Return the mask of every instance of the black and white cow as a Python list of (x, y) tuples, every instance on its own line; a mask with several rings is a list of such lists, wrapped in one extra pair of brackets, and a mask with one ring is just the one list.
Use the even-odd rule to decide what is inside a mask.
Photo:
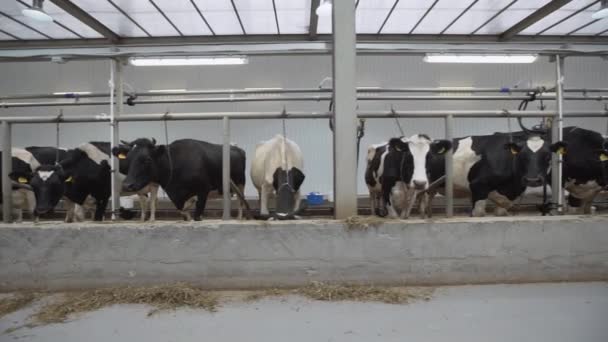
[(568, 193), (568, 203), (570, 207), (587, 214), (591, 213), (591, 207), (593, 200), (600, 191), (608, 189), (608, 138), (604, 137), (600, 134), (596, 132), (576, 127), (567, 127), (563, 129), (563, 139), (566, 145), (561, 151), (563, 155), (563, 172), (562, 183), (565, 189)]
[[(84, 216), (83, 209), (90, 207), (95, 203), (95, 210), (94, 219), (98, 221), (102, 220), (111, 194), (110, 144), (106, 142), (91, 142), (82, 144), (76, 148), (62, 153), (58, 165), (46, 164), (41, 165), (32, 175), (30, 183), (36, 195), (36, 213), (44, 214), (56, 206), (61, 198), (66, 199), (66, 222), (71, 222), (75, 219), (82, 220)], [(145, 218), (145, 203), (148, 191), (152, 193), (151, 197), (155, 197), (158, 187), (152, 185), (138, 192), (142, 209), (142, 218)], [(119, 168), (124, 169), (122, 164), (127, 161), (119, 160)]]
[[(513, 205), (513, 201), (524, 193), (527, 187), (537, 187), (542, 186), (549, 176), (552, 151), (556, 151), (564, 145), (561, 141), (551, 145), (545, 138), (547, 132), (540, 130), (528, 130), (521, 132), (516, 132), (511, 134), (499, 133), (481, 136), (472, 136), (454, 139), (453, 171), (454, 197), (471, 197), (473, 207), (472, 216), (484, 216), (486, 212), (486, 201), (490, 198), (496, 205), (495, 214), (501, 216), (507, 215), (509, 210)], [(445, 174), (444, 158), (438, 158), (433, 160), (431, 167), (431, 181), (438, 179)]]
[[(155, 141), (141, 138), (127, 144), (132, 148), (127, 155), (128, 173), (122, 187), (129, 191), (137, 191), (153, 182), (161, 185), (177, 209), (181, 211), (185, 219), (189, 220), (188, 204), (193, 196), (197, 197), (194, 215), (194, 220), (201, 220), (208, 196), (212, 191), (223, 192), (222, 185), (222, 145), (191, 139), (185, 139), (177, 140), (168, 145), (156, 145)], [(231, 179), (242, 192), (245, 185), (245, 178), (246, 156), (243, 150), (235, 146), (231, 146), (230, 156), (231, 174)], [(239, 217), (242, 217), (242, 208), (239, 201)]]
[[(155, 221), (155, 216), (157, 204), (158, 192), (160, 185), (156, 183), (152, 182), (137, 191), (137, 193), (139, 200), (141, 212), (141, 221), (145, 221), (146, 217), (147, 204), (148, 200), (148, 194), (150, 195), (149, 200), (150, 214), (149, 221)], [(128, 142), (122, 141), (122, 145), (116, 146), (112, 149), (112, 154), (119, 159), (119, 171), (122, 177), (120, 178), (125, 178), (128, 173), (129, 167), (129, 161), (127, 160), (127, 156), (132, 147)]]
[(376, 213), (376, 208), (379, 204), (378, 213), (382, 216), (386, 215), (385, 206), (388, 210), (388, 214), (392, 217), (398, 217), (396, 208), (401, 210), (400, 218), (408, 218), (418, 195), (421, 194), (420, 206), (419, 210), (423, 218), (426, 214), (427, 196), (426, 191), (429, 186), (429, 171), (427, 163), (451, 149), (452, 143), (447, 140), (432, 140), (427, 134), (416, 134), (408, 138), (403, 137), (390, 139), (389, 143), (373, 145), (368, 148), (368, 164), (366, 169), (365, 178), (370, 194), (372, 209), (372, 213)]
[[(39, 163), (35, 156), (30, 152), (21, 148), (12, 148), (11, 152), (12, 158), (12, 168), (9, 177), (12, 183), (11, 199), (12, 205), (12, 216), (14, 216), (17, 222), (21, 222), (23, 219), (23, 210), (27, 210), (34, 216), (35, 200), (34, 195), (30, 188), (27, 184), (28, 180), (27, 176), (32, 173), (30, 172), (39, 166)], [(1, 184), (2, 180), (0, 178), (0, 203), (2, 203), (2, 195)], [(1, 164), (0, 166), (0, 173), (1, 171)]]
[(253, 159), (251, 167), (251, 177), (254, 185), (258, 191), (260, 202), (260, 214), (263, 218), (269, 216), (268, 201), (270, 195), (274, 192), (276, 193), (276, 211), (278, 219), (283, 219), (290, 218), (295, 215), (300, 208), (300, 188), (305, 178), (303, 171), (303, 160), (302, 153), (298, 145), (293, 141), (286, 138), (279, 134), (269, 140), (260, 142), (256, 145)]

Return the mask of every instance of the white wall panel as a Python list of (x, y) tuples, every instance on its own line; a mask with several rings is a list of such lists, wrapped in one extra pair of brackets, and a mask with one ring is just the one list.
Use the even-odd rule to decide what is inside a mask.
[[(252, 57), (249, 64), (244, 66), (140, 68), (125, 67), (125, 78), (130, 86), (140, 90), (185, 88), (189, 89), (275, 87), (316, 87), (323, 78), (331, 75), (330, 56), (303, 56), (277, 57)], [(554, 85), (554, 65), (544, 58), (531, 65), (459, 65), (422, 63), (421, 57), (387, 56), (359, 56), (357, 69), (359, 86), (411, 87), (466, 86), (486, 87)], [(0, 95), (62, 91), (107, 91), (110, 64), (105, 61), (87, 62), (71, 62), (61, 65), (46, 62), (32, 63), (0, 63), (0, 70), (4, 80), (0, 82)], [(326, 120), (287, 120), (287, 134), (300, 145), (304, 153), (306, 178), (303, 188), (304, 192), (317, 191), (328, 193), (332, 188), (332, 163), (331, 134)], [(282, 102), (140, 105), (134, 107), (125, 106), (126, 113), (177, 112), (262, 111), (280, 111), (285, 105), (288, 111), (327, 111), (328, 102)], [(608, 62), (597, 58), (566, 58), (566, 87), (608, 87)], [(427, 101), (393, 102), (359, 101), (360, 110), (375, 109), (424, 109), (516, 109), (519, 102)], [(232, 122), (232, 140), (244, 149), (250, 158), (256, 143), (281, 132), (281, 120), (254, 120)], [(361, 143), (359, 167), (359, 193), (366, 193), (363, 177), (365, 152), (368, 145), (400, 134), (393, 119), (367, 120), (366, 134)], [(170, 140), (186, 137), (221, 142), (221, 122), (193, 122), (169, 122)], [(63, 124), (61, 130), (61, 145), (70, 147), (87, 140), (109, 140), (108, 124)], [(16, 146), (36, 145), (54, 145), (55, 135), (54, 125), (19, 125), (14, 128), (13, 141)], [(507, 119), (458, 119), (455, 126), (455, 136), (507, 131)], [(164, 141), (163, 124), (158, 122), (121, 124), (121, 137), (128, 140), (143, 136), (154, 137), (159, 141)], [(406, 135), (423, 132), (440, 139), (444, 134), (443, 120), (435, 119), (400, 119)], [(0, 109), (0, 115), (56, 115), (60, 108)], [(566, 124), (602, 131), (605, 135), (607, 119), (594, 119), (566, 120)], [(109, 106), (92, 107), (64, 107), (64, 115), (109, 113)], [(566, 109), (602, 110), (603, 103), (565, 101)], [(248, 195), (256, 194), (249, 181), (246, 191)], [(539, 103), (531, 103), (528, 109), (536, 109)], [(549, 108), (554, 108), (552, 101), (545, 104)], [(513, 130), (517, 128), (516, 120), (512, 120)], [(527, 124), (533, 124), (536, 120), (528, 119)]]

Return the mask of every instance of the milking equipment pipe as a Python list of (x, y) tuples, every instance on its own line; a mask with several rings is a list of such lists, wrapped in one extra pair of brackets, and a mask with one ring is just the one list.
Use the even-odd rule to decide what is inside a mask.
[(3, 204), (2, 202), (3, 214), (3, 222), (8, 223), (12, 221), (12, 183), (9, 177), (9, 175), (12, 169), (12, 157), (11, 134), (11, 124), (6, 121), (2, 121), (2, 171), (1, 175), (2, 179), (2, 196)]
[[(563, 107), (564, 63), (564, 58), (559, 55), (555, 55), (556, 75), (556, 108), (557, 112), (552, 127), (552, 143), (563, 140), (563, 119), (564, 115), (563, 111)], [(562, 164), (563, 160), (561, 154), (553, 154), (552, 159), (552, 201), (557, 204), (557, 208), (558, 212), (564, 213), (563, 203), (562, 174)]]
[[(115, 117), (117, 111), (120, 112), (122, 99), (122, 68), (121, 61), (113, 59), (111, 61), (109, 88), (110, 86), (110, 153), (111, 179), (111, 219), (116, 220), (117, 218), (116, 213), (120, 198), (120, 189), (117, 188), (119, 184), (118, 180), (119, 172), (118, 168), (119, 162), (115, 156), (111, 152), (114, 147), (118, 145), (119, 136), (118, 129), (118, 123)], [(117, 94), (116, 90), (116, 85), (117, 81), (119, 90)], [(117, 95), (118, 99), (114, 96)]]
[(231, 217), (230, 175), (230, 119), (226, 116), (222, 117), (223, 127), (223, 135), (222, 158), (222, 179), (223, 201), (223, 213), (222, 220), (229, 220)]
[[(453, 149), (449, 149), (445, 155), (445, 168), (446, 178), (445, 182), (446, 212), (446, 217), (451, 218), (453, 215), (454, 200), (453, 195)], [(445, 138), (451, 142), (453, 141), (454, 124), (453, 115), (448, 113), (445, 118)], [(428, 210), (433, 210), (429, 206)]]

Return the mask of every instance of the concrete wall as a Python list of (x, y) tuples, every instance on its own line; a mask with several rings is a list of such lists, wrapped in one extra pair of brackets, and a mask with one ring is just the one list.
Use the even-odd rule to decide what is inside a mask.
[(215, 288), (242, 288), (268, 286), (302, 285), (312, 281), (337, 281), (382, 284), (447, 284), (594, 280), (608, 280), (608, 216), (573, 217), (465, 219), (399, 222), (395, 221), (364, 229), (346, 229), (344, 223), (339, 221), (259, 222), (233, 222), (209, 221), (201, 223), (112, 224), (72, 224), (8, 225), (0, 226), (0, 290), (35, 288), (61, 289), (126, 284), (151, 284), (185, 281)]
[[(252, 56), (248, 65), (187, 67), (125, 67), (125, 81), (129, 90), (190, 89), (254, 88), (258, 87), (315, 88), (323, 78), (331, 75), (331, 56)], [(542, 56), (534, 64), (516, 65), (465, 65), (424, 63), (421, 56), (358, 56), (357, 61), (357, 86), (404, 87), (517, 87), (553, 86), (555, 82), (555, 64)], [(0, 95), (82, 91), (107, 92), (110, 67), (109, 61), (87, 61), (62, 64), (43, 62), (0, 63)], [(287, 122), (287, 135), (300, 144), (304, 157), (306, 179), (302, 188), (304, 193), (315, 191), (329, 193), (333, 192), (331, 135), (327, 120), (299, 120)], [(281, 111), (284, 107), (289, 111), (328, 111), (328, 101), (314, 102), (287, 102), (219, 103), (140, 105), (124, 109), (129, 113), (196, 112), (241, 111)], [(431, 110), (454, 109), (516, 109), (519, 103), (512, 101), (359, 101), (359, 110), (415, 109)], [(593, 57), (568, 57), (565, 63), (565, 87), (608, 87), (608, 61)], [(269, 138), (282, 131), (280, 120), (253, 120), (232, 122), (232, 139), (251, 156), (256, 143)], [(366, 136), (362, 139), (359, 165), (358, 194), (368, 193), (363, 178), (367, 146), (401, 135), (393, 119), (376, 119), (366, 122)], [(221, 121), (194, 122), (172, 122), (168, 123), (169, 139), (192, 138), (221, 143)], [(91, 140), (110, 140), (108, 124), (62, 124), (60, 145), (70, 147)], [(55, 125), (16, 125), (13, 131), (14, 146), (55, 145)], [(456, 119), (455, 135), (483, 134), (507, 130), (507, 119)], [(145, 136), (164, 142), (163, 124), (157, 122), (143, 123), (121, 123), (120, 137), (127, 140)], [(441, 119), (400, 119), (405, 135), (423, 132), (434, 138), (444, 137), (444, 125)], [(4, 108), (0, 107), (0, 116), (25, 115), (58, 115), (60, 108)], [(607, 121), (603, 118), (566, 120), (566, 125), (576, 125), (606, 133)], [(65, 115), (96, 115), (110, 110), (109, 106), (63, 107)], [(602, 110), (604, 105), (600, 102), (565, 101), (566, 110)], [(249, 183), (246, 188), (247, 196), (255, 195), (255, 189)], [(545, 103), (549, 109), (555, 107), (552, 100)], [(538, 103), (531, 103), (528, 109), (537, 109)], [(525, 122), (532, 125), (536, 120), (529, 119)], [(513, 130), (517, 129), (516, 121), (512, 120)]]

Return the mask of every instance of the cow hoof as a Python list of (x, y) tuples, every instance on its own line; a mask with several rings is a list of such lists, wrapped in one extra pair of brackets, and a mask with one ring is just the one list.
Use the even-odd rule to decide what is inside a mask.
[(195, 216), (194, 219), (194, 221), (200, 221), (203, 219), (199, 216)]

